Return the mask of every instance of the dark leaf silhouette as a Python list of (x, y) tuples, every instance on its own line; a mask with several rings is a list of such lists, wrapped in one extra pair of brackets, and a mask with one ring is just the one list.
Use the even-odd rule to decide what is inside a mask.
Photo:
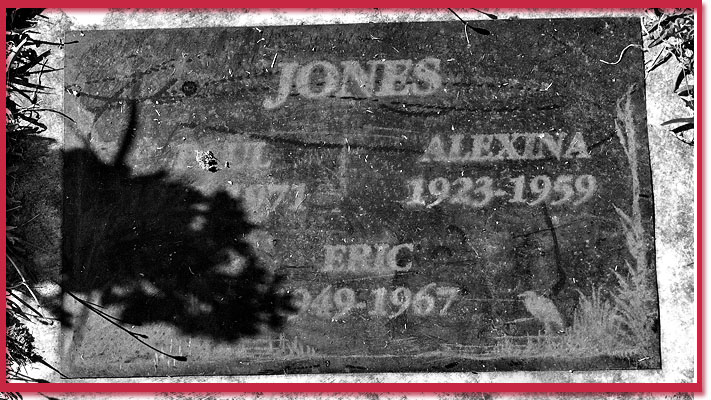
[[(242, 202), (223, 191), (205, 194), (182, 182), (169, 178), (167, 172), (159, 171), (149, 175), (134, 176), (124, 162), (133, 141), (136, 119), (134, 102), (126, 134), (112, 164), (106, 163), (87, 148), (65, 152), (63, 252), (65, 276), (62, 288), (70, 294), (98, 294), (101, 306), (121, 309), (120, 315), (109, 315), (96, 305), (85, 301), (84, 305), (115, 325), (126, 324), (139, 325), (158, 322), (173, 325), (188, 334), (211, 337), (220, 340), (234, 340), (259, 333), (264, 328), (277, 329), (282, 326), (287, 315), (293, 311), (289, 297), (280, 291), (281, 278), (268, 270), (256, 256), (246, 237), (256, 226), (248, 221)], [(129, 334), (148, 346), (139, 333), (124, 329)]]
[(464, 29), (468, 28), (479, 34), (484, 35), (489, 35), (492, 33), (486, 29), (473, 26), (461, 18), (452, 8), (448, 8), (449, 11), (453, 14), (464, 24), (466, 28)]
[(496, 20), (499, 18), (496, 15), (489, 13), (483, 11), (475, 8), (471, 8), (471, 9), (476, 11), (486, 16), (491, 19)]
[(675, 81), (673, 91), (677, 92), (677, 90), (686, 79), (686, 71), (682, 68), (679, 72)]
[(676, 95), (683, 96), (693, 96), (694, 92), (694, 86), (692, 85), (685, 85), (681, 87), (676, 91)]
[(671, 130), (675, 133), (678, 133), (693, 129), (694, 128), (694, 124), (692, 123), (688, 124), (684, 124), (677, 127)]
[(682, 118), (677, 118), (666, 121), (660, 125), (664, 126), (677, 123), (692, 123), (693, 125), (694, 119), (693, 117), (686, 117)]

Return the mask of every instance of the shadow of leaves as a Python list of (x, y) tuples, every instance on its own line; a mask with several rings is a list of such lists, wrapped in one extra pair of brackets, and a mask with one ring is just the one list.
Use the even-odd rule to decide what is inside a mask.
[(260, 262), (247, 237), (257, 227), (249, 221), (241, 200), (224, 191), (205, 194), (186, 184), (169, 177), (166, 171), (135, 177), (123, 161), (131, 146), (136, 122), (135, 104), (131, 112), (131, 120), (115, 162), (111, 164), (103, 161), (89, 149), (69, 150), (64, 155), (63, 274), (63, 290), (91, 297), (99, 306), (122, 310), (114, 318), (125, 324), (138, 325), (162, 323), (174, 326), (184, 333), (224, 340), (233, 340), (257, 334), (265, 328), (276, 330), (283, 326), (288, 315), (294, 311), (289, 295), (280, 290), (283, 279)]

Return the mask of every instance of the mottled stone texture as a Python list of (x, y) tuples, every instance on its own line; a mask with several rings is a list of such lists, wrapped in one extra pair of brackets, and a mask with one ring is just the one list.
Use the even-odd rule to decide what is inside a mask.
[[(646, 91), (651, 164), (655, 203), (656, 247), (659, 281), (662, 369), (649, 371), (539, 372), (498, 373), (396, 374), (321, 375), (282, 377), (181, 378), (180, 381), (250, 381), (259, 382), (282, 381), (341, 382), (510, 382), (533, 381), (564, 382), (691, 382), (695, 380), (694, 361), (695, 347), (693, 265), (694, 242), (693, 237), (694, 215), (693, 192), (693, 149), (673, 138), (660, 124), (671, 117), (681, 117), (687, 112), (670, 91), (675, 70), (673, 65), (669, 64), (651, 73), (646, 80)], [(55, 10), (41, 30), (48, 40), (58, 41), (68, 29), (106, 29), (265, 25), (374, 21), (379, 22), (414, 20), (451, 20), (453, 16), (445, 12), (431, 13), (423, 11), (412, 13), (367, 12), (363, 11), (312, 16), (285, 12), (265, 13), (241, 12), (172, 13), (122, 12), (114, 11), (86, 25)], [(31, 255), (42, 268), (38, 270), (41, 280), (47, 282), (39, 290), (50, 297), (58, 292), (50, 282), (58, 281), (60, 272), (59, 244), (61, 197), (61, 170), (62, 120), (58, 115), (46, 114), (45, 121), (50, 128), (45, 135), (56, 141), (38, 152), (39, 156), (22, 169), (17, 183), (27, 195), (25, 199), (27, 220), (39, 214), (28, 226), (42, 241)], [(48, 360), (57, 363), (57, 328), (39, 328), (37, 332), (41, 336), (40, 345)], [(55, 94), (46, 98), (46, 106), (62, 109), (63, 91), (58, 90)], [(64, 87), (62, 74), (45, 77), (43, 82), (58, 87)], [(611, 50), (604, 55), (591, 55), (591, 63), (600, 57), (611, 61), (617, 58)], [(54, 48), (53, 55), (56, 64), (63, 64), (63, 50)], [(37, 373), (54, 380), (59, 378), (46, 370), (36, 369)], [(524, 12), (507, 11), (497, 13), (501, 17), (513, 17)], [(171, 378), (157, 378), (152, 381), (176, 381)], [(483, 18), (472, 11), (467, 18)], [(464, 47), (467, 39), (462, 29), (461, 41)], [(467, 396), (447, 396), (443, 398), (471, 398)], [(647, 53), (644, 60), (652, 60), (654, 55)], [(123, 379), (120, 381), (146, 381)]]
[(140, 326), (159, 350), (188, 357), (177, 363), (117, 331), (108, 337), (106, 320), (81, 310), (69, 329), (66, 369), (76, 376), (172, 375), (419, 371), (437, 372), (523, 370), (654, 369), (660, 366), (653, 242), (652, 193), (646, 133), (642, 53), (634, 53), (615, 65), (591, 61), (593, 52), (609, 58), (629, 42), (641, 42), (640, 20), (631, 18), (479, 21), (468, 46), (460, 44), (461, 22), (436, 22), (279, 27), (73, 32), (66, 36), (65, 113), (76, 121), (66, 123), (64, 179), (64, 290), (86, 296), (126, 323)]

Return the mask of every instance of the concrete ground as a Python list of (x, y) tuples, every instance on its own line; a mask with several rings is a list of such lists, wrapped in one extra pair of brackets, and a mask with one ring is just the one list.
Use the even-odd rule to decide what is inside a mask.
[[(539, 372), (423, 374), (377, 374), (309, 375), (254, 377), (208, 377), (141, 379), (121, 379), (125, 382), (437, 382), (697, 382), (695, 363), (696, 345), (695, 310), (695, 148), (678, 140), (661, 124), (672, 118), (690, 116), (690, 112), (671, 90), (678, 68), (673, 60), (649, 74), (646, 81), (647, 113), (655, 205), (657, 270), (659, 286), (661, 327), (662, 369), (642, 371)], [(75, 12), (52, 10), (46, 13), (49, 19), (40, 23), (38, 30), (46, 41), (60, 41), (67, 30), (172, 28), (183, 27), (246, 26), (441, 20), (452, 21), (454, 16), (446, 10), (400, 12), (376, 10), (347, 10), (327, 13), (309, 10), (296, 12), (276, 10), (264, 11), (219, 11), (171, 12), (121, 11)], [(26, 220), (37, 215), (25, 228), (27, 236), (40, 248), (33, 251), (32, 256), (41, 267), (39, 292), (48, 294), (59, 289), (53, 282), (60, 278), (61, 159), (58, 151), (62, 148), (63, 121), (60, 116), (49, 113), (42, 117), (49, 129), (42, 135), (53, 140), (47, 149), (34, 151), (18, 173), (18, 183), (25, 207)], [(578, 13), (517, 10), (487, 10), (502, 19), (511, 18), (586, 17), (635, 14), (608, 11)], [(50, 363), (57, 363), (58, 325), (34, 327), (39, 349)], [(63, 90), (56, 89), (54, 94), (45, 97), (42, 101), (47, 108), (63, 109)], [(43, 77), (43, 84), (57, 88), (64, 87), (62, 72)], [(30, 375), (60, 382), (57, 375), (45, 368), (31, 368)], [(441, 399), (498, 398), (510, 396), (493, 394), (489, 395), (436, 395)], [(63, 50), (54, 47), (48, 65), (63, 66)], [(171, 399), (194, 398), (187, 395), (166, 394), (130, 397)], [(466, 19), (485, 19), (484, 15), (469, 9), (458, 14)], [(644, 57), (648, 62), (654, 59), (657, 50), (649, 50)], [(80, 398), (77, 394), (53, 395), (58, 398)], [(246, 398), (226, 395), (200, 398)], [(664, 396), (668, 398), (689, 398), (684, 394)], [(300, 396), (279, 395), (273, 398), (287, 399)], [(81, 398), (102, 398), (102, 395), (86, 395)], [(623, 397), (649, 397), (642, 394)], [(549, 398), (544, 395), (528, 397)], [(326, 394), (316, 398), (330, 398)]]

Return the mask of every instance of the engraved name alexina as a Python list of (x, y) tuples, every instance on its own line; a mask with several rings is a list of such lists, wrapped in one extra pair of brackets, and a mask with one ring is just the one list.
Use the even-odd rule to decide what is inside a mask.
[(485, 162), (507, 160), (534, 160), (550, 158), (560, 159), (585, 158), (590, 158), (586, 142), (582, 133), (568, 134), (564, 132), (556, 133), (527, 133), (505, 134), (477, 134), (471, 135), (455, 134), (450, 136), (434, 135), (419, 162), (447, 162), (460, 163)]
[[(441, 60), (434, 58), (425, 58), (419, 61), (409, 60), (373, 60), (362, 63), (358, 61), (342, 61), (338, 64), (325, 61), (313, 61), (304, 65), (294, 62), (283, 62), (279, 64), (281, 74), (278, 92), (274, 98), (267, 98), (262, 102), (265, 109), (273, 109), (283, 105), (294, 87), (299, 95), (309, 99), (322, 99), (331, 96), (343, 98), (351, 97), (362, 98), (394, 96), (428, 96), (442, 88), (442, 79), (439, 73)], [(311, 82), (316, 79), (324, 83), (317, 85)]]

